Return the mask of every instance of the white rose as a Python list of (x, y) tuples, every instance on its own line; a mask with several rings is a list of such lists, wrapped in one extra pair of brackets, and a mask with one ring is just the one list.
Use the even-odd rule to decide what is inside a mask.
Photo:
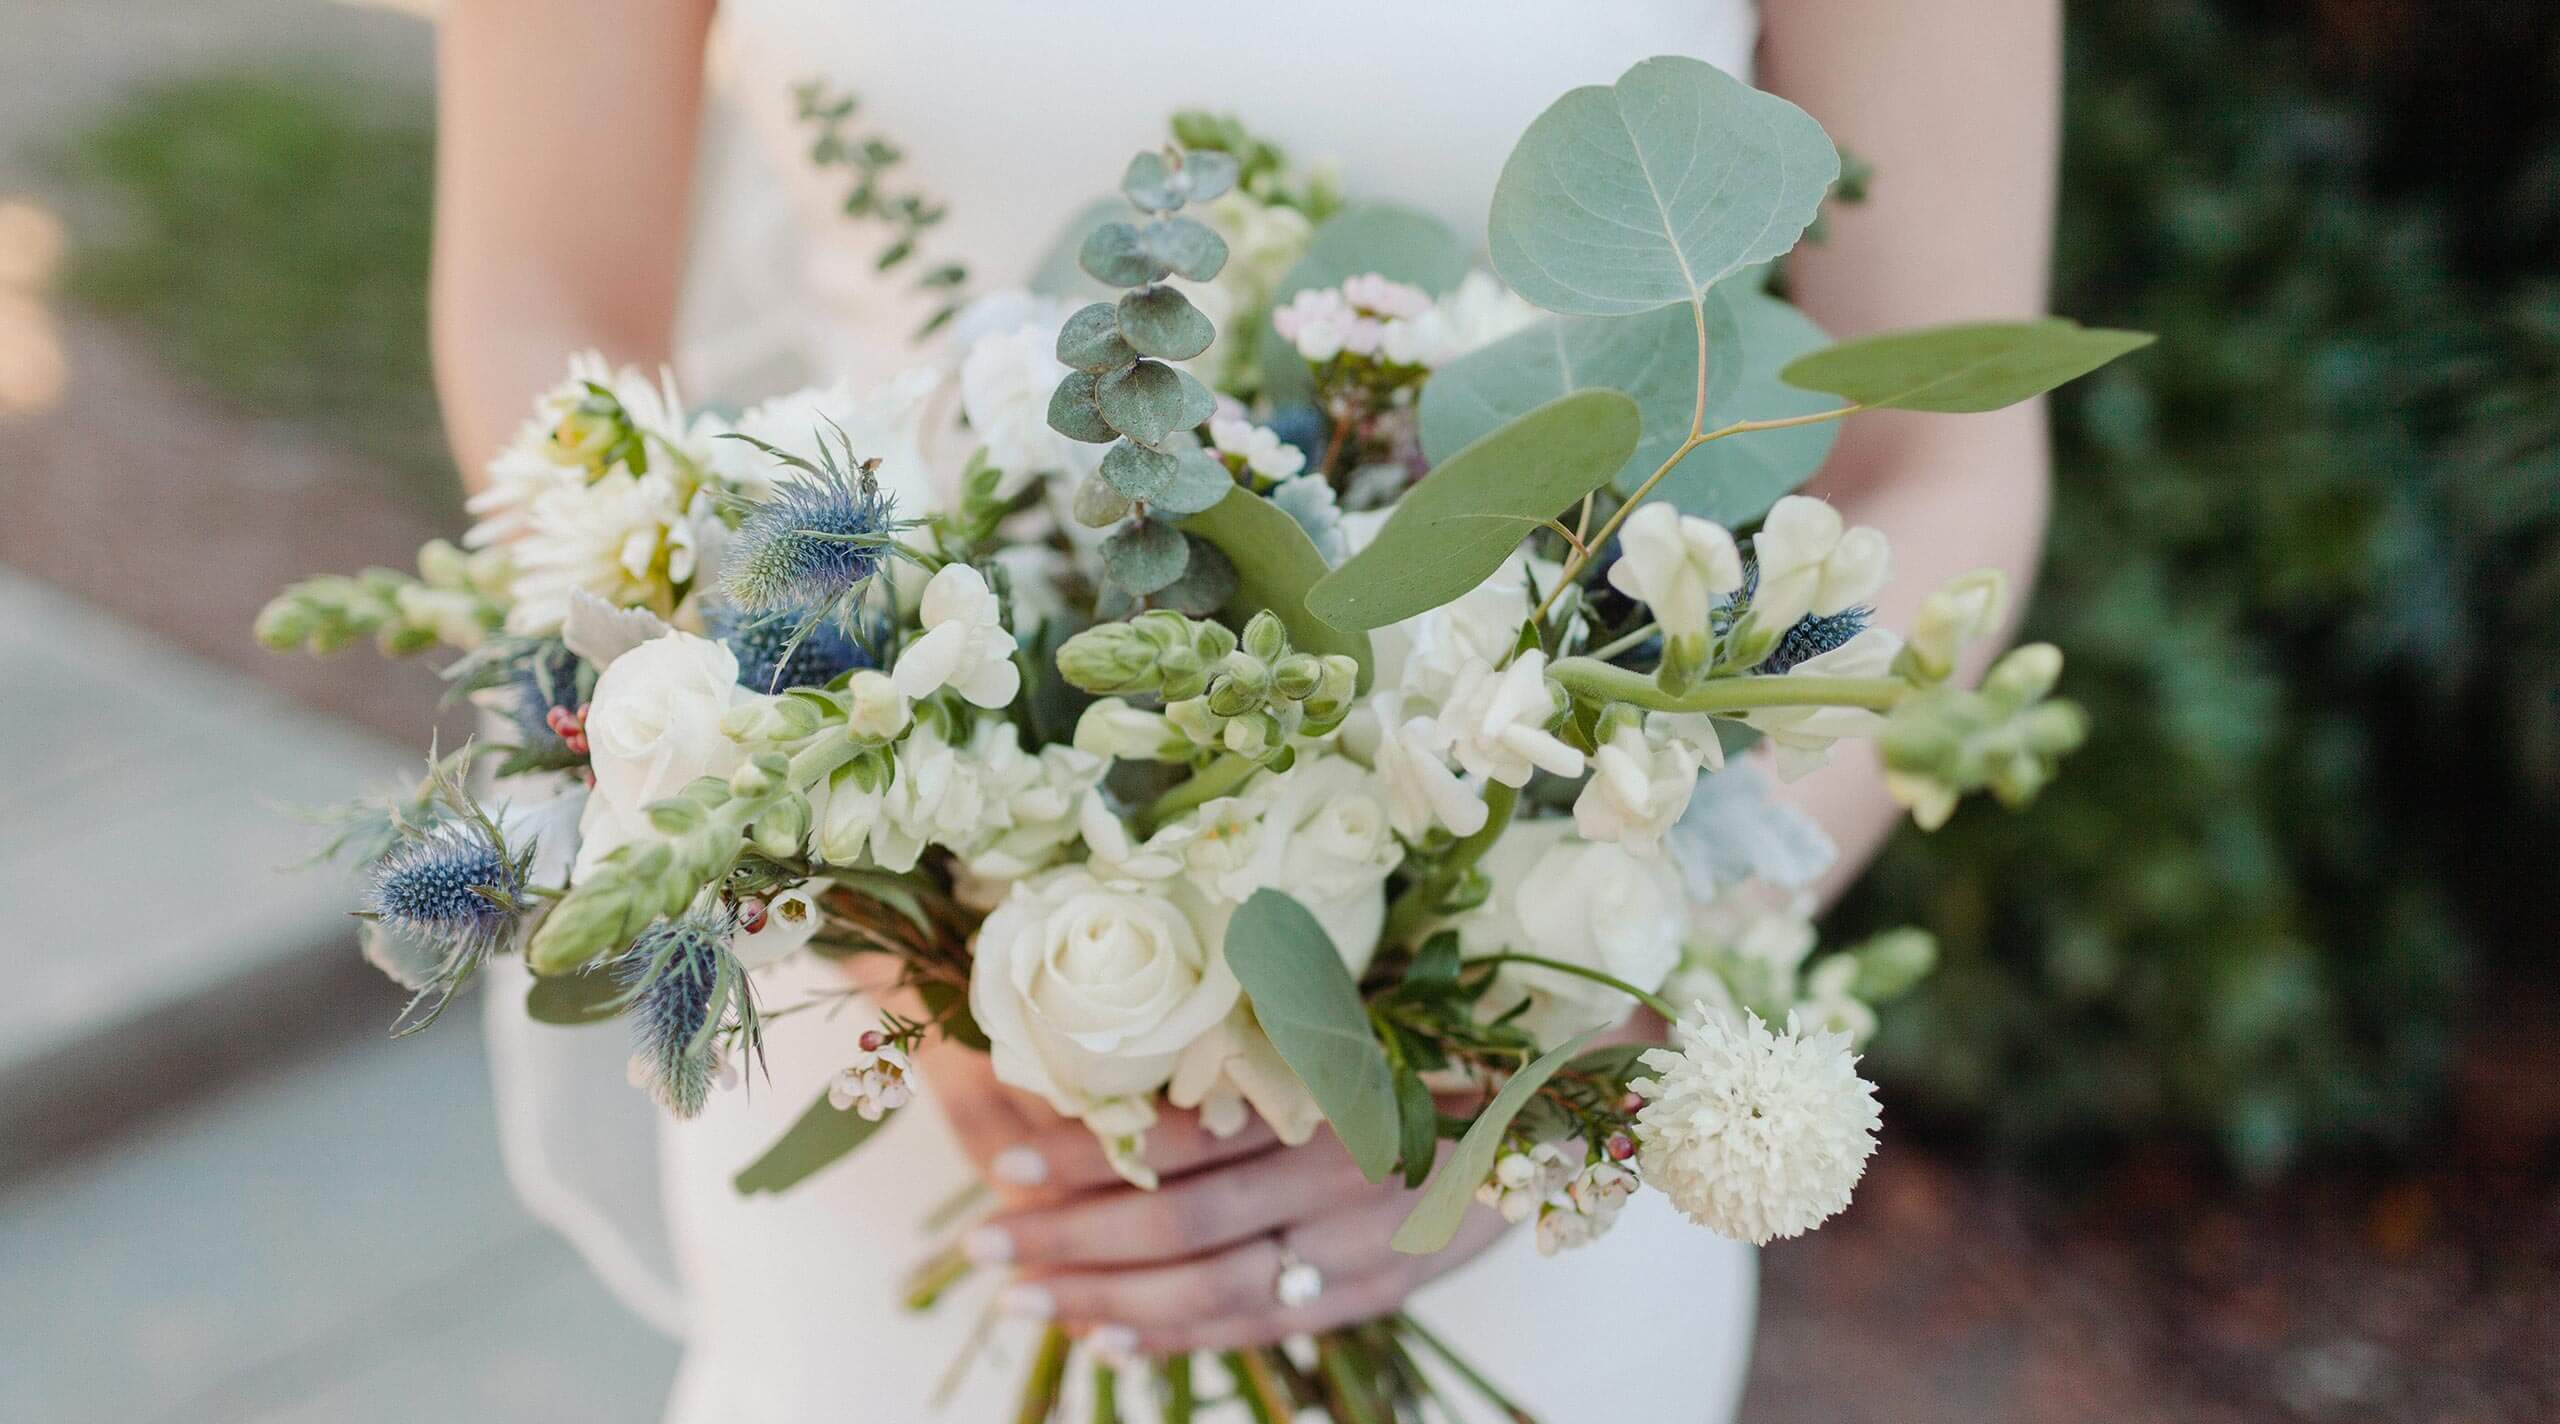
[(727, 776), (744, 763), (745, 752), (721, 730), (724, 715), (742, 696), (735, 656), (719, 643), (686, 633), (671, 632), (623, 653), (598, 678), (584, 725), (596, 784), (581, 819), (580, 875), (608, 851), (645, 833), (647, 806), (677, 794), (703, 776)]
[(1694, 751), (1676, 742), (1657, 743), (1631, 724), (1621, 728), (1591, 759), (1591, 775), (1573, 806), (1576, 830), (1588, 840), (1616, 843), (1632, 853), (1649, 858), (1660, 856), (1662, 836), (1683, 815), (1697, 786), (1700, 761)]
[(1740, 588), (1743, 576), (1739, 553), (1729, 532), (1710, 520), (1684, 515), (1668, 503), (1658, 501), (1641, 506), (1620, 528), (1621, 554), (1609, 570), (1608, 583), (1619, 591), (1646, 604), (1669, 638), (1702, 637), (1708, 630), (1710, 613), (1718, 597)]
[(1143, 1099), (1166, 1085), (1182, 1052), (1230, 1013), (1239, 1002), (1240, 990), (1219, 951), (1225, 913), (1133, 882), (1105, 882), (1081, 866), (1069, 865), (1016, 883), (979, 930), (971, 974), (970, 1012), (990, 1040), (994, 1070), (1001, 1082), (1040, 1095), (1062, 1114), (1082, 1119), (1130, 1099)]
[(1871, 597), (1883, 586), (1889, 574), (1889, 547), (1884, 535), (1871, 527), (1845, 528), (1841, 515), (1828, 503), (1811, 497), (1790, 495), (1777, 500), (1752, 543), (1758, 571), (1749, 620), (1773, 635), (1782, 634), (1807, 614), (1834, 614)]
[[(1565, 820), (1516, 822), (1479, 863), (1494, 885), (1486, 903), (1454, 920), (1463, 955), (1471, 959), (1508, 951), (1530, 953), (1606, 973), (1647, 991), (1656, 990), (1679, 964), (1688, 908), (1678, 873), (1666, 861), (1641, 859), (1617, 847), (1579, 839)], [(1542, 1045), (1558, 1043), (1585, 1029), (1618, 1021), (1635, 1007), (1626, 994), (1590, 980), (1535, 966), (1505, 965), (1485, 1007), (1497, 1015), (1523, 999), (1530, 1003), (1521, 1023)]]

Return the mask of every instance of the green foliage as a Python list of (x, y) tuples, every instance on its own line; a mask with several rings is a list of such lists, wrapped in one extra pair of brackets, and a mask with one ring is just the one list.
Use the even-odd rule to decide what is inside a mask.
[(1301, 903), (1278, 890), (1258, 890), (1231, 917), (1222, 949), (1268, 1039), (1322, 1108), (1337, 1138), (1370, 1181), (1382, 1181), (1397, 1162), (1401, 1138), (1395, 1084), (1357, 987), (1325, 929)]
[(1999, 409), (2048, 392), (2155, 340), (2146, 333), (2086, 329), (2065, 318), (2053, 318), (2032, 322), (1965, 323), (1894, 332), (1840, 344), (1800, 357), (1780, 371), (1781, 379), (1795, 387), (1832, 394), (1867, 408), (1974, 414)]
[(1417, 1204), (1391, 1239), (1392, 1248), (1403, 1254), (1429, 1254), (1446, 1247), (1455, 1235), (1478, 1187), (1490, 1174), (1512, 1123), (1551, 1077), (1575, 1057), (1600, 1030), (1584, 1032), (1542, 1055), (1509, 1078), (1502, 1089), (1473, 1122), (1435, 1174)]
[(892, 1114), (869, 1120), (853, 1110), (835, 1108), (824, 1091), (773, 1146), (733, 1177), (733, 1188), (742, 1196), (781, 1193), (852, 1152), (889, 1121)]
[(1213, 545), (1227, 556), (1238, 577), (1236, 593), (1221, 611), (1239, 625), (1258, 612), (1269, 611), (1281, 618), (1293, 646), (1310, 654), (1349, 656), (1357, 666), (1360, 691), (1369, 688), (1374, 654), (1366, 632), (1336, 628), (1310, 612), (1308, 593), (1330, 571), (1321, 553), (1298, 523), (1266, 498), (1238, 488), (1217, 504), (1182, 521), (1185, 531)]
[[(1826, 459), (1842, 428), (1837, 422), (1822, 422), (1714, 441), (1694, 449), (1657, 487), (1657, 494), (1691, 514), (1738, 528), (1756, 520), (1780, 497), (1800, 487)], [(1710, 293), (1710, 320), (1720, 304), (1729, 312), (1742, 358), (1737, 380), (1720, 396), (1712, 393), (1702, 424), (1710, 430), (1740, 420), (1782, 419), (1816, 413), (1833, 405), (1829, 397), (1787, 386), (1777, 374), (1794, 357), (1825, 344), (1828, 338), (1810, 319), (1783, 300), (1733, 280)]]

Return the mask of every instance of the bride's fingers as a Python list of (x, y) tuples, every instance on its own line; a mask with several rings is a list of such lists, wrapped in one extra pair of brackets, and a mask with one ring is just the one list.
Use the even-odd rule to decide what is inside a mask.
[[(1124, 1182), (1089, 1129), (1077, 1123), (1061, 1123), (1040, 1131), (999, 1157), (994, 1166), (1000, 1177), (1019, 1185), (1044, 1185), (1072, 1190), (1117, 1187)], [(1277, 1138), (1258, 1115), (1229, 1137), (1215, 1136), (1192, 1113), (1168, 1112), (1147, 1131), (1142, 1158), (1166, 1181), (1266, 1152), (1277, 1145)]]
[[(1387, 1252), (1388, 1262), (1368, 1275), (1336, 1280), (1330, 1273), (1316, 1299), (1297, 1307), (1281, 1307), (1274, 1298), (1255, 1308), (1220, 1317), (1198, 1317), (1150, 1326), (1129, 1326), (1135, 1353), (1158, 1357), (1190, 1352), (1250, 1349), (1377, 1318), (1399, 1309), (1416, 1291), (1473, 1258), (1506, 1229), (1491, 1211), (1471, 1211), (1450, 1246), (1429, 1256), (1402, 1256)], [(1384, 1241), (1409, 1208), (1409, 1201), (1390, 1198), (1363, 1222), (1349, 1225), (1361, 1240)], [(1298, 1246), (1302, 1258), (1313, 1261), (1309, 1246)], [(1382, 1233), (1377, 1223), (1382, 1216), (1387, 1222)]]
[(1074, 1329), (1114, 1324), (1144, 1332), (1192, 1321), (1227, 1318), (1277, 1308), (1277, 1282), (1286, 1263), (1279, 1241), (1285, 1236), (1298, 1259), (1315, 1268), (1326, 1281), (1356, 1281), (1402, 1261), (1385, 1243), (1407, 1207), (1396, 1198), (1386, 1198), (1186, 1260), (1121, 1268), (1091, 1268), (1044, 1272), (1017, 1280), (999, 1299), (1005, 1312), (1027, 1318), (1054, 1318)]
[(1003, 1213), (970, 1234), (968, 1248), (981, 1261), (1007, 1260), (1028, 1267), (1105, 1266), (1147, 1264), (1192, 1257), (1325, 1212), (1372, 1189), (1339, 1146), (1324, 1138), (1301, 1149), (1269, 1153), (1167, 1182), (1156, 1192), (1121, 1190), (1095, 1193), (1063, 1204)]

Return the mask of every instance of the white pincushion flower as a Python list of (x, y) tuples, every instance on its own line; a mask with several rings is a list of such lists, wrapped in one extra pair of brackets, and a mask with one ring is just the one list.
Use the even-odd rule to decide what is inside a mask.
[(828, 1087), (828, 1100), (837, 1111), (854, 1111), (867, 1120), (876, 1122), (912, 1100), (913, 1092), (909, 1077), (913, 1067), (906, 1052), (874, 1031), (862, 1036), (867, 1047), (859, 1047), (853, 1060), (833, 1077)]
[(1683, 815), (1697, 786), (1700, 765), (1697, 753), (1679, 742), (1656, 741), (1635, 725), (1622, 726), (1590, 759), (1591, 776), (1573, 805), (1576, 830), (1587, 840), (1616, 843), (1632, 853), (1649, 858), (1661, 855), (1662, 837)]
[(1210, 427), (1213, 443), (1219, 452), (1242, 461), (1247, 469), (1267, 479), (1285, 480), (1297, 475), (1306, 465), (1306, 455), (1297, 446), (1283, 442), (1273, 430), (1241, 418), (1219, 418), (1212, 421)]
[(1479, 795), (1450, 769), (1445, 758), (1449, 739), (1439, 724), (1427, 716), (1403, 717), (1401, 695), (1384, 691), (1371, 700), (1371, 713), (1380, 728), (1372, 764), (1384, 791), (1391, 827), (1407, 840), (1420, 840), (1435, 823), (1460, 836), (1472, 835), (1484, 826), (1489, 812)]
[(902, 652), (893, 671), (898, 691), (918, 700), (948, 685), (978, 707), (999, 708), (1009, 704), (1020, 690), (1020, 670), (1013, 660), (1017, 643), (1002, 624), (1000, 602), (976, 569), (963, 564), (949, 564), (934, 575), (924, 590), (920, 610), (921, 635)]
[(1846, 528), (1839, 512), (1821, 499), (1791, 495), (1778, 499), (1752, 542), (1758, 575), (1750, 606), (1751, 621), (1772, 634), (1781, 634), (1808, 614), (1830, 615), (1865, 601), (1882, 588), (1889, 574), (1890, 550), (1884, 534), (1870, 527)]
[(1026, 325), (976, 340), (961, 363), (959, 378), (961, 405), (970, 427), (986, 447), (987, 460), (1003, 473), (994, 491), (998, 499), (1010, 499), (1042, 475), (1059, 472), (1080, 476), (1097, 467), (1100, 447), (1071, 440), (1051, 428), (1046, 415), (1051, 396), (1067, 370), (1055, 357), (1056, 323)]
[(1621, 550), (1608, 575), (1610, 586), (1648, 606), (1668, 637), (1700, 637), (1708, 631), (1710, 612), (1721, 596), (1739, 588), (1744, 580), (1739, 552), (1729, 532), (1710, 520), (1681, 514), (1673, 505), (1658, 501), (1643, 505), (1623, 523), (1619, 535)]
[(1757, 1245), (1802, 1234), (1844, 1209), (1874, 1147), (1880, 1116), (1872, 1086), (1859, 1077), (1846, 1034), (1803, 1034), (1792, 1020), (1783, 1032), (1773, 1032), (1755, 1017), (1738, 1020), (1701, 1009), (1674, 1029), (1679, 1049), (1653, 1049), (1641, 1060), (1656, 1076), (1632, 1080), (1630, 1087), (1646, 1101), (1635, 1121), (1642, 1174), (1692, 1220), (1728, 1237)]
[[(1826, 763), (1833, 742), (1845, 737), (1872, 736), (1883, 728), (1883, 715), (1856, 707), (1812, 706), (1758, 709), (1742, 715), (1741, 719), (1760, 730), (1771, 744), (1777, 768), (1782, 779), (1793, 780)], [(1902, 644), (1888, 631), (1869, 627), (1841, 646), (1810, 658), (1789, 669), (1787, 676), (1838, 678), (1880, 678), (1888, 676)]]
[(1562, 709), (1562, 695), (1547, 681), (1545, 653), (1530, 650), (1499, 671), (1489, 661), (1477, 659), (1461, 669), (1438, 719), (1450, 738), (1450, 750), (1465, 772), (1513, 787), (1525, 786), (1536, 769), (1567, 777), (1579, 776), (1586, 766), (1583, 754), (1546, 729)]

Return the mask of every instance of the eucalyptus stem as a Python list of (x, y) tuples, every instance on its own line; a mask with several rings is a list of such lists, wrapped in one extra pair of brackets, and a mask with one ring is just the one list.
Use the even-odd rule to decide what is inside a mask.
[(1591, 656), (1560, 659), (1548, 672), (1571, 692), (1602, 701), (1626, 702), (1652, 710), (1681, 713), (1727, 713), (1779, 707), (1851, 707), (1880, 712), (1889, 710), (1911, 691), (1911, 684), (1899, 677), (1858, 678), (1809, 676), (1794, 674), (1753, 674), (1707, 679), (1678, 694), (1665, 692), (1650, 674), (1613, 666)]
[(1681, 1015), (1668, 1000), (1602, 971), (1538, 955), (1518, 952), (1504, 952), (1470, 959), (1472, 965), (1515, 963), (1549, 969), (1610, 987), (1628, 995), (1668, 1020), (1676, 1022)]
[(1141, 816), (1142, 827), (1150, 831), (1175, 817), (1237, 789), (1261, 768), (1261, 762), (1229, 753), (1165, 792), (1146, 808)]
[(1437, 914), (1440, 900), (1460, 883), (1469, 869), (1490, 849), (1507, 828), (1517, 804), (1519, 790), (1495, 781), (1487, 786), (1485, 801), (1488, 815), (1484, 827), (1455, 843), (1430, 874), (1405, 889), (1390, 907), (1382, 935), (1383, 941), (1393, 943), (1405, 940)]
[(1064, 1377), (1069, 1360), (1070, 1340), (1062, 1327), (1052, 1323), (1044, 1333), (1025, 1384), (1014, 1424), (1047, 1424), (1060, 1402)]
[(1442, 1341), (1410, 1313), (1401, 1313), (1394, 1318), (1399, 1330), (1420, 1342), (1447, 1367), (1488, 1402), (1505, 1413), (1512, 1424), (1538, 1424), (1535, 1416), (1507, 1396), (1470, 1363)]

